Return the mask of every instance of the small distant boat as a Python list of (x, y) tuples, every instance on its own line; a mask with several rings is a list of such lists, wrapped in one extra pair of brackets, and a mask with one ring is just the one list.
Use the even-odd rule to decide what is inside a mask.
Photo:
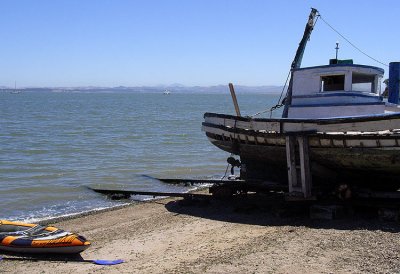
[(17, 91), (16, 85), (16, 81), (15, 84), (14, 91), (13, 89), (10, 93), (14, 94), (18, 94), (22, 91), (18, 90)]
[(20, 222), (15, 222), (4, 220), (0, 220), (0, 250), (4, 251), (20, 253), (53, 254), (77, 254), (87, 249), (91, 244), (84, 237), (74, 233), (65, 231), (51, 226), (44, 226), (36, 224), (31, 224)]
[(162, 93), (165, 95), (169, 95), (172, 93), (168, 90), (166, 90)]

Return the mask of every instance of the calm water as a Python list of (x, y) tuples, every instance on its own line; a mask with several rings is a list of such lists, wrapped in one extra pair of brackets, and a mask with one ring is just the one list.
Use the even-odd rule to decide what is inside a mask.
[[(169, 186), (142, 176), (144, 174), (156, 177), (171, 178), (220, 177), (224, 174), (228, 155), (210, 144), (201, 128), (204, 112), (220, 112), (233, 114), (234, 110), (229, 94), (175, 94), (167, 95), (152, 93), (43, 93), (24, 92), (19, 94), (5, 93), (0, 93), (0, 219), (23, 220), (35, 221), (46, 218), (77, 213), (94, 209), (115, 206), (122, 202), (108, 200), (104, 197), (89, 190), (84, 186), (116, 188), (152, 191), (186, 191), (185, 187)], [(238, 99), (243, 115), (252, 115), (275, 104), (278, 96), (262, 94), (239, 94)]]

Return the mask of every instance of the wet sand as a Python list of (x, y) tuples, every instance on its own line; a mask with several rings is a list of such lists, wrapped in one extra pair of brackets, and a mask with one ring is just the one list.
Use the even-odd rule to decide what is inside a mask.
[[(80, 233), (91, 241), (92, 246), (81, 254), (82, 260), (103, 259), (109, 260), (122, 259), (126, 262), (112, 266), (102, 266), (89, 263), (67, 261), (63, 262), (50, 262), (43, 258), (37, 261), (0, 261), (0, 273), (6, 273), (392, 273), (400, 271), (400, 228), (397, 222), (382, 222), (375, 218), (350, 217), (339, 220), (312, 220), (299, 211), (291, 216), (278, 217), (275, 210), (268, 205), (264, 206), (257, 201), (218, 201), (214, 200), (209, 203), (197, 203), (190, 205), (180, 202), (181, 199), (168, 198), (134, 205), (114, 210), (91, 214), (72, 219), (59, 221), (52, 224), (63, 229)], [(3, 255), (10, 258), (14, 255)]]

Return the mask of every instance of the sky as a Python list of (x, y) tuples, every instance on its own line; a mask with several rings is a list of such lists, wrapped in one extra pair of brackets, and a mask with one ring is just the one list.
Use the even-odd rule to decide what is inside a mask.
[[(337, 0), (333, 1), (311, 0), (142, 0), (1, 0), (0, 5), (0, 30), (1, 34), (0, 51), (0, 86), (13, 87), (16, 81), (18, 87), (137, 86), (151, 86), (180, 84), (188, 86), (206, 86), (233, 83), (237, 85), (259, 86), (264, 85), (283, 85), (303, 32), (311, 7), (318, 8), (322, 18), (364, 52), (385, 64), (394, 61), (400, 61), (400, 41), (399, 28), (400, 0)], [(339, 42), (339, 59), (353, 59), (355, 63), (383, 67), (387, 76), (387, 67), (367, 57), (355, 49), (321, 20), (318, 20), (304, 55), (302, 66), (324, 65), (335, 56), (335, 43)]]

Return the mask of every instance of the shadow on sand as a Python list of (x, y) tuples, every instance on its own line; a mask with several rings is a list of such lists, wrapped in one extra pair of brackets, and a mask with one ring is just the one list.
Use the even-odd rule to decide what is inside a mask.
[(385, 221), (378, 217), (377, 209), (349, 206), (344, 206), (340, 217), (331, 220), (323, 219), (314, 219), (310, 218), (310, 203), (290, 202), (285, 202), (283, 198), (278, 196), (274, 197), (255, 194), (253, 195), (237, 196), (227, 199), (221, 199), (211, 198), (207, 200), (196, 200), (192, 201), (182, 200), (178, 200), (170, 202), (165, 205), (167, 210), (179, 214), (188, 215), (220, 221), (245, 224), (267, 226), (303, 226), (318, 229), (325, 228), (343, 230), (377, 230), (396, 233), (400, 231), (400, 225), (398, 221)]
[(30, 254), (14, 252), (1, 251), (0, 254), (0, 262), (1, 260), (24, 261), (30, 261), (37, 262), (41, 261), (62, 262), (80, 262), (84, 263), (86, 262), (93, 263), (92, 260), (87, 260), (83, 259), (81, 255), (77, 254), (66, 255), (42, 254)]
[(88, 263), (102, 265), (114, 265), (119, 264), (125, 262), (119, 259), (117, 260), (99, 260), (85, 259), (79, 254), (34, 254), (10, 252), (2, 251), (0, 254), (0, 263), (2, 260), (7, 261), (42, 262), (42, 261), (47, 262), (71, 263)]

